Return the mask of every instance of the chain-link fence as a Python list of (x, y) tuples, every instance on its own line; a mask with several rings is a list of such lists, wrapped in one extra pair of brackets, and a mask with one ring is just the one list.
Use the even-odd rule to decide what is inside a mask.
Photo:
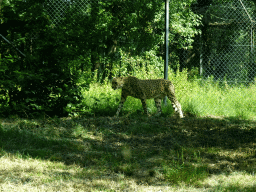
[[(119, 72), (122, 67), (122, 53), (129, 53), (130, 56), (141, 55), (146, 51), (150, 51), (154, 47), (159, 44), (164, 36), (164, 4), (160, 1), (140, 1), (132, 0), (128, 1), (118, 0), (111, 1), (105, 0), (89, 0), (85, 1), (59, 0), (49, 0), (44, 3), (44, 7), (52, 22), (53, 27), (64, 26), (76, 28), (77, 23), (82, 24), (84, 29), (84, 33), (88, 34), (86, 42), (84, 46), (89, 58), (89, 62), (92, 66), (93, 72), (96, 68), (105, 78), (107, 71), (114, 71), (113, 66), (119, 66)], [(160, 54), (163, 58), (163, 48)], [(112, 64), (114, 63), (121, 63), (119, 64)], [(82, 18), (83, 22), (80, 22)]]
[[(45, 9), (49, 15), (53, 24), (56, 25), (63, 23), (63, 18), (65, 18), (69, 12), (69, 10), (72, 6), (77, 8), (76, 11), (80, 13), (82, 17), (82, 13), (89, 13), (90, 6), (94, 4), (93, 1), (92, 1), (88, 0), (79, 1), (63, 0), (47, 0), (43, 5)], [(96, 2), (98, 1), (94, 1), (95, 3)]]
[[(179, 58), (178, 61), (173, 61), (170, 57), (170, 64), (178, 62), (181, 68), (185, 68), (198, 67), (200, 74), (205, 77), (213, 76), (215, 80), (226, 80), (230, 82), (236, 82), (247, 83), (253, 81), (256, 73), (255, 54), (255, 30), (256, 26), (255, 19), (255, 12), (252, 8), (253, 2), (245, 0), (236, 0), (232, 1), (214, 2), (206, 6), (200, 5), (200, 1), (192, 8), (195, 13), (203, 15), (203, 21), (202, 34), (195, 38), (193, 49), (181, 49), (177, 50)], [(158, 46), (162, 46), (163, 42), (159, 44), (163, 38), (164, 30), (164, 11), (163, 2), (148, 5), (144, 2), (136, 1), (101, 1), (89, 0), (85, 1), (57, 0), (50, 0), (43, 5), (51, 18), (52, 24), (56, 26), (66, 23), (62, 20), (69, 14), (75, 25), (76, 19), (81, 19), (81, 17), (89, 17), (94, 20), (103, 19), (110, 19), (114, 21), (109, 23), (113, 26), (101, 27), (95, 25), (105, 25), (104, 21), (94, 23), (93, 30), (99, 30), (93, 34), (96, 36), (90, 38), (94, 39), (89, 48), (92, 55), (95, 51), (99, 54), (92, 57), (93, 63), (100, 64), (94, 68), (104, 69), (108, 66), (100, 65), (101, 61), (96, 60), (103, 60), (111, 55), (112, 60), (120, 60), (120, 53), (118, 53), (119, 48), (129, 50), (130, 53), (138, 54), (146, 50), (149, 50), (158, 43)], [(157, 15), (152, 15), (156, 9), (162, 9)], [(163, 56), (165, 51), (160, 49), (159, 56)], [(151, 28), (147, 28), (147, 22), (152, 22)], [(147, 33), (147, 30), (154, 30), (154, 33)], [(155, 6), (153, 9), (146, 6)], [(115, 32), (114, 28), (119, 28)], [(98, 12), (103, 10), (105, 13)], [(72, 13), (75, 17), (71, 17)], [(171, 50), (174, 47), (170, 46)]]
[[(223, 103), (224, 97), (220, 96), (214, 90), (209, 93), (202, 93), (207, 91), (207, 86), (204, 80), (209, 78), (219, 82), (224, 82), (231, 86), (239, 84), (243, 84), (247, 85), (253, 82), (256, 74), (255, 33), (256, 25), (255, 10), (255, 6), (251, 1), (245, 0), (223, 1), (202, 1), (198, 0), (196, 4), (192, 4), (191, 9), (194, 13), (202, 16), (201, 34), (194, 37), (194, 42), (191, 47), (180, 31), (185, 31), (187, 25), (184, 23), (180, 25), (184, 27), (175, 31), (175, 19), (178, 11), (182, 12), (187, 7), (183, 7), (174, 11), (170, 7), (170, 20), (169, 67), (176, 71), (188, 68), (190, 76), (194, 74), (202, 80), (204, 87), (199, 88), (198, 95), (193, 93), (191, 97), (191, 90), (188, 90), (189, 84), (172, 79), (178, 91), (178, 98), (182, 101), (188, 102), (187, 107), (192, 104), (196, 110), (205, 115), (214, 114), (226, 114), (226, 110), (230, 107), (228, 103)], [(67, 11), (72, 3), (74, 8), (79, 14), (72, 18), (88, 17), (88, 20), (92, 19), (94, 24), (86, 23), (91, 27), (87, 34), (91, 34), (92, 41), (88, 44), (87, 51), (91, 54), (90, 61), (94, 69), (98, 69), (103, 76), (107, 68), (113, 70), (113, 63), (118, 63), (118, 69), (120, 73), (129, 71), (129, 65), (124, 66), (122, 55), (123, 52), (130, 55), (126, 59), (132, 65), (137, 62), (128, 59), (136, 55), (143, 55), (144, 51), (149, 51), (153, 49), (157, 50), (157, 57), (164, 58), (164, 41), (165, 11), (164, 2), (151, 1), (149, 3), (138, 1), (107, 1), (68, 1), (60, 3), (49, 0), (46, 9), (52, 19), (53, 24), (57, 26), (63, 23), (61, 15), (69, 14)], [(230, 115), (240, 115), (244, 109), (237, 104)], [(239, 103), (239, 99), (228, 97), (234, 103)], [(164, 68), (164, 61), (159, 68)], [(199, 100), (199, 104), (195, 106), (196, 100)], [(195, 92), (197, 88), (193, 87), (192, 92)], [(216, 112), (214, 108), (221, 111), (220, 113)], [(171, 2), (174, 7), (176, 2)], [(209, 94), (212, 99), (205, 99), (209, 97)], [(105, 13), (100, 13), (102, 9)], [(108, 22), (109, 18), (113, 22)], [(143, 66), (148, 63), (142, 63)]]
[[(255, 33), (256, 25), (255, 10), (252, 9), (253, 5), (252, 1), (242, 0), (235, 0), (233, 1), (229, 1), (219, 4), (214, 4), (202, 7), (195, 7), (195, 12), (203, 15), (203, 20), (202, 35), (196, 38), (194, 45), (194, 49), (188, 54), (185, 57), (184, 61), (188, 60), (188, 58), (193, 56), (197, 59), (192, 60), (192, 62), (197, 62), (200, 69), (200, 74), (206, 77), (213, 76), (215, 80), (225, 80), (231, 83), (248, 83), (254, 81), (256, 70), (255, 43)], [(183, 65), (194, 65), (192, 64), (186, 63)]]
[[(142, 65), (147, 69), (147, 75), (151, 75), (148, 70), (159, 70), (163, 78), (164, 63), (163, 59), (165, 52), (164, 45), (165, 23), (165, 10), (164, 1), (154, 0), (50, 0), (39, 1), (25, 0), (19, 2), (21, 6), (28, 7), (27, 13), (23, 13), (18, 7), (9, 13), (15, 14), (15, 10), (22, 12), (15, 19), (19, 26), (15, 24), (10, 28), (10, 24), (14, 19), (1, 20), (1, 27), (6, 26), (6, 30), (1, 30), (1, 41), (0, 48), (2, 57), (7, 61), (8, 54), (16, 55), (20, 62), (15, 64), (16, 68), (11, 70), (21, 69), (25, 70), (30, 69), (45, 68), (45, 73), (49, 73), (46, 64), (52, 67), (52, 80), (56, 82), (55, 76), (64, 71), (76, 70), (84, 72), (87, 79), (94, 78), (97, 70), (98, 80), (120, 75), (136, 74), (135, 67), (138, 71)], [(170, 0), (169, 67), (174, 71), (181, 70), (188, 68), (189, 74), (204, 80), (209, 78), (214, 80), (226, 82), (233, 85), (237, 83), (246, 85), (254, 81), (256, 73), (255, 32), (256, 24), (256, 6), (254, 2), (249, 0), (198, 0), (190, 5), (190, 1)], [(192, 89), (186, 78), (186, 84), (181, 85), (181, 80), (175, 82), (173, 74), (174, 83), (179, 91), (178, 98), (182, 100)], [(20, 54), (13, 47), (26, 54), (27, 60), (22, 60)], [(12, 47), (5, 39), (16, 45)], [(5, 69), (11, 66), (6, 62)], [(41, 25), (37, 20), (47, 23)], [(36, 62), (39, 67), (33, 67)], [(36, 11), (31, 9), (38, 9), (38, 16)], [(12, 6), (8, 4), (10, 11)], [(19, 29), (20, 34), (15, 33)], [(148, 64), (152, 68), (147, 68)], [(144, 78), (152, 78), (150, 76)]]

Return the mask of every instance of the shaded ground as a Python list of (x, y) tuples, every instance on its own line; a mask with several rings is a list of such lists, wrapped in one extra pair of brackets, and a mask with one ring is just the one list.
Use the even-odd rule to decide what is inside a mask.
[[(74, 164), (78, 165), (84, 169), (83, 176), (88, 179), (103, 178), (114, 180), (120, 179), (120, 173), (125, 180), (132, 180), (141, 185), (151, 185), (155, 186), (164, 185), (174, 185), (184, 182), (187, 184), (191, 184), (196, 187), (202, 187), (202, 184), (192, 181), (194, 177), (202, 180), (212, 175), (221, 174), (229, 174), (242, 171), (253, 175), (256, 170), (256, 121), (250, 121), (238, 120), (230, 118), (211, 117), (199, 118), (189, 117), (182, 119), (178, 119), (174, 117), (146, 117), (124, 116), (119, 118), (107, 117), (99, 117), (89, 118), (83, 117), (75, 118), (51, 119), (49, 118), (37, 120), (13, 119), (2, 119), (2, 125), (0, 131), (0, 140), (1, 154), (9, 153), (14, 154), (18, 153), (29, 157), (61, 162), (70, 165)], [(185, 174), (192, 174), (190, 179), (183, 175), (182, 171), (175, 176), (170, 171), (171, 167), (176, 167), (176, 170), (181, 170), (181, 167), (187, 167), (194, 170), (197, 167), (203, 167), (202, 173), (188, 172), (185, 169)], [(256, 187), (255, 185), (249, 189), (254, 190)], [(87, 168), (92, 171), (86, 173)]]

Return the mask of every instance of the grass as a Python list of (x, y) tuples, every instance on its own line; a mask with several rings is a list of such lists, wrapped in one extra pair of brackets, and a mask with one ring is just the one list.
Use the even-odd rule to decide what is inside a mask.
[[(169, 76), (175, 85), (177, 97), (181, 104), (185, 115), (185, 119), (179, 119), (174, 116), (170, 103), (163, 107), (163, 114), (159, 117), (155, 117), (156, 110), (153, 99), (148, 101), (150, 117), (143, 115), (140, 100), (129, 97), (125, 103), (120, 117), (114, 118), (115, 113), (120, 99), (120, 91), (113, 91), (107, 80), (102, 84), (92, 83), (89, 90), (84, 90), (83, 111), (78, 117), (56, 118), (47, 117), (36, 119), (22, 119), (14, 116), (7, 119), (0, 119), (0, 191), (7, 191), (144, 191), (256, 191), (256, 185), (256, 148), (255, 97), (255, 85), (245, 86), (231, 86), (224, 83), (221, 84), (210, 79), (206, 81), (189, 81), (185, 71), (177, 74), (170, 72)], [(151, 73), (150, 78), (158, 78), (156, 74)], [(147, 77), (140, 74), (141, 79)]]
[(256, 166), (256, 152), (255, 148), (256, 140), (256, 129), (254, 120), (236, 120), (232, 118), (188, 117), (182, 120), (171, 117), (153, 117), (127, 115), (119, 118), (105, 117), (48, 118), (32, 120), (24, 119), (2, 119), (0, 131), (0, 191), (150, 191), (254, 191), (256, 187), (256, 178), (255, 174)]
[(229, 85), (224, 86), (219, 84), (218, 82), (211, 81), (205, 83), (202, 85), (196, 82), (193, 82), (191, 94), (188, 94), (183, 98), (185, 110), (194, 115), (201, 116), (205, 116), (210, 115), (234, 117), (241, 119), (253, 119), (256, 115), (256, 109), (253, 104), (256, 102), (254, 95), (255, 93), (255, 85), (245, 86), (241, 85), (233, 86), (227, 86)]
[[(188, 80), (188, 75), (186, 70), (186, 71), (174, 73), (170, 71), (169, 73), (169, 77), (175, 86), (176, 95), (182, 106), (183, 111), (190, 116), (202, 117), (209, 116), (219, 116), (232, 117), (240, 119), (254, 119), (256, 116), (256, 109), (254, 105), (256, 102), (256, 97), (254, 97), (256, 93), (256, 87), (254, 83), (248, 86), (242, 85), (229, 85), (225, 82), (220, 83), (210, 78), (206, 80)], [(85, 99), (83, 102), (84, 109), (83, 110), (84, 114), (88, 115), (97, 116), (108, 115), (113, 116), (117, 109), (120, 99), (120, 90), (116, 91), (113, 91), (109, 82), (105, 80), (104, 84), (92, 83), (89, 90), (84, 91)], [(130, 97), (128, 97), (122, 110), (122, 115), (131, 114), (141, 114), (142, 110), (141, 100)], [(166, 116), (173, 114), (173, 111), (169, 99), (167, 105), (167, 106), (162, 105), (163, 111), (163, 115)], [(154, 114), (157, 112), (153, 99), (147, 101), (149, 113)], [(160, 78), (160, 76), (156, 74), (150, 74), (151, 78)], [(137, 75), (142, 78), (146, 78), (146, 75), (138, 74)]]

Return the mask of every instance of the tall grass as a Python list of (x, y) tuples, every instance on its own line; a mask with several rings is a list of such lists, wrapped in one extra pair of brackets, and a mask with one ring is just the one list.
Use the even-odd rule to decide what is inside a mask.
[(187, 82), (188, 84), (192, 84), (192, 91), (188, 94), (184, 95), (183, 101), (184, 103), (184, 110), (187, 112), (196, 116), (210, 116), (208, 115), (235, 117), (241, 119), (253, 119), (256, 115), (256, 110), (252, 103), (255, 103), (256, 99), (254, 96), (255, 94), (255, 85), (246, 86), (244, 85), (234, 85), (230, 86), (224, 83), (221, 84), (218, 82), (217, 82), (210, 79), (206, 80), (202, 80), (195, 82)]
[[(221, 82), (215, 81), (211, 78), (207, 79), (189, 78), (187, 70), (180, 72), (176, 72), (169, 70), (169, 78), (175, 86), (176, 95), (182, 106), (183, 110), (187, 115), (200, 117), (205, 116), (224, 116), (233, 117), (241, 119), (253, 119), (256, 115), (256, 109), (254, 105), (256, 102), (255, 92), (256, 86), (252, 84), (248, 86), (242, 85), (229, 85), (225, 82)], [(84, 99), (83, 104), (85, 113), (93, 115), (114, 115), (120, 100), (120, 90), (116, 91), (111, 89), (111, 84), (109, 80), (104, 80), (104, 84), (100, 84), (95, 81), (90, 85), (90, 89), (84, 91)], [(163, 77), (161, 70), (154, 70), (153, 66), (148, 66), (147, 69), (143, 68), (138, 69), (135, 75), (141, 79), (154, 79)], [(123, 114), (138, 113), (142, 113), (142, 108), (140, 100), (130, 97), (129, 96), (122, 111)], [(167, 107), (163, 105), (163, 115), (169, 115), (173, 113), (173, 111), (169, 101), (168, 100)], [(147, 103), (149, 112), (153, 114), (157, 111), (156, 110), (153, 100), (148, 100)]]

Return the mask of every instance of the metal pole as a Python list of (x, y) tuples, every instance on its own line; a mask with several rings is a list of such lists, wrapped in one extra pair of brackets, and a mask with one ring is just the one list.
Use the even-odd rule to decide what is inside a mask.
[[(169, 49), (169, 39), (168, 41), (169, 35), (169, 0), (166, 0), (165, 3), (165, 57), (164, 74), (164, 79), (168, 79), (168, 65)], [(166, 100), (167, 102), (167, 97), (165, 97), (163, 103), (164, 101), (164, 105), (168, 104), (167, 103)]]
[(200, 34), (200, 76), (204, 75), (203, 74), (203, 61), (202, 48), (203, 44), (202, 43), (202, 34)]

